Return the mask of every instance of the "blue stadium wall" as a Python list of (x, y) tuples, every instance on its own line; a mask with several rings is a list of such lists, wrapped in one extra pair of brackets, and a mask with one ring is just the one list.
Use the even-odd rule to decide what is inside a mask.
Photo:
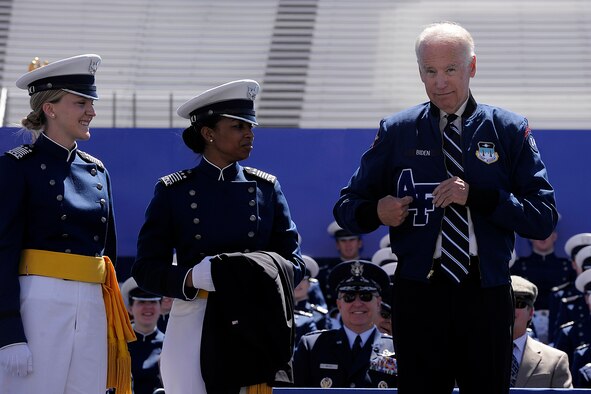
[[(303, 253), (316, 257), (327, 257), (336, 255), (334, 243), (325, 230), (332, 219), (332, 209), (341, 189), (358, 166), (360, 156), (372, 144), (376, 130), (338, 130), (257, 128), (255, 132), (255, 147), (250, 158), (242, 163), (271, 173), (277, 176), (288, 199), (293, 217), (301, 234)], [(128, 265), (135, 253), (136, 238), (157, 179), (172, 172), (196, 166), (198, 159), (183, 143), (180, 129), (118, 129), (92, 128), (92, 140), (79, 143), (80, 148), (101, 159), (109, 170), (113, 182), (120, 257), (119, 280), (129, 276)], [(564, 255), (563, 246), (568, 237), (579, 232), (591, 232), (591, 130), (538, 130), (534, 135), (548, 169), (551, 182), (556, 190), (557, 202), (562, 219), (559, 225), (558, 254)], [(27, 141), (27, 136), (15, 128), (0, 128), (0, 153)], [(388, 232), (383, 226), (374, 233), (364, 236), (364, 256), (369, 258), (378, 248), (380, 238)], [(529, 253), (528, 242), (518, 239), (517, 250), (518, 255)]]

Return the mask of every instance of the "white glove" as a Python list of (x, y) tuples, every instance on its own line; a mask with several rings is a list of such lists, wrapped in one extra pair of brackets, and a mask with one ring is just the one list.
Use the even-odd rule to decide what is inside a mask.
[(3, 347), (0, 351), (0, 366), (4, 368), (9, 373), (14, 376), (25, 376), (33, 371), (33, 365), (32, 354), (27, 343), (18, 343)]
[(192, 275), (193, 286), (197, 289), (202, 289), (208, 291), (215, 291), (215, 287), (211, 275), (211, 265), (210, 256), (206, 256), (208, 257), (203, 258), (200, 262), (193, 267), (191, 275)]

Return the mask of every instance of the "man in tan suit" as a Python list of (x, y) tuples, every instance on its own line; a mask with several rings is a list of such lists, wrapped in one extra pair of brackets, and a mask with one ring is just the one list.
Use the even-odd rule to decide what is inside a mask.
[(534, 311), (534, 304), (538, 291), (534, 284), (519, 276), (511, 276), (513, 290), (515, 295), (515, 316), (513, 338), (514, 347), (513, 351), (514, 365), (512, 369), (511, 386), (521, 388), (572, 388), (572, 382), (567, 354), (531, 338), (527, 333), (527, 329), (533, 317)]

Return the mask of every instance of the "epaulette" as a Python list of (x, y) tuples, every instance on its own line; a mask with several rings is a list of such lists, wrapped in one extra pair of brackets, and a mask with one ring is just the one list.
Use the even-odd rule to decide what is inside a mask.
[(563, 330), (573, 326), (575, 322), (576, 321), (571, 321), (564, 323), (559, 326), (560, 329)]
[(302, 316), (309, 317), (309, 318), (313, 317), (313, 314), (309, 312), (301, 310), (294, 310), (294, 314), (296, 314)]
[(251, 175), (252, 175), (267, 181), (273, 184), (276, 182), (277, 178), (273, 175), (257, 169), (250, 167), (244, 167), (244, 171)]
[(331, 330), (325, 329), (321, 329), (319, 330), (315, 330), (308, 332), (303, 335), (304, 336), (318, 335), (323, 333), (326, 332), (332, 331), (336, 334), (339, 330)]
[(19, 160), (24, 158), (33, 153), (34, 149), (32, 144), (28, 144), (26, 145), (22, 145), (5, 152), (8, 155), (12, 156), (14, 159)]
[(562, 290), (563, 290), (567, 287), (568, 287), (571, 282), (566, 282), (562, 284), (551, 288), (551, 292), (556, 292)]
[(310, 308), (315, 311), (324, 315), (328, 314), (328, 309), (322, 307), (314, 304), (310, 304)]
[(314, 278), (310, 278), (307, 280), (311, 283), (319, 283), (318, 279)]
[(159, 178), (159, 182), (161, 182), (167, 187), (168, 187), (183, 180), (187, 179), (189, 174), (191, 174), (191, 170), (181, 170), (165, 176)]
[(97, 165), (101, 171), (102, 171), (106, 170), (102, 162), (98, 159), (83, 151), (79, 150), (77, 150), (78, 155), (85, 161), (91, 163), (93, 163)]
[(562, 298), (561, 301), (563, 303), (571, 303), (575, 301), (579, 298), (583, 297), (583, 295), (579, 294), (578, 294), (571, 296)]
[(588, 343), (583, 343), (575, 348), (576, 353), (577, 352), (580, 352), (589, 348), (590, 344)]

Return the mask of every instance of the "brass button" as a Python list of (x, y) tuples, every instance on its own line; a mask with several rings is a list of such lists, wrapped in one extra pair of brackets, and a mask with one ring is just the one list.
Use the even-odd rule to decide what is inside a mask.
[(101, 217), (101, 219), (100, 219), (102, 223), (106, 223), (107, 222), (107, 218), (105, 217)]
[(248, 188), (248, 192), (251, 193), (253, 193), (255, 190), (255, 188), (251, 186), (251, 187)]
[(92, 176), (95, 176), (97, 174), (97, 170), (94, 168), (92, 168), (90, 172)]
[(54, 186), (56, 183), (56, 181), (52, 179), (49, 181), (50, 186)]
[(64, 221), (67, 219), (67, 215), (65, 214), (61, 216), (61, 220)]
[(190, 190), (189, 193), (190, 196), (194, 196), (196, 195), (196, 191), (194, 190)]
[(97, 235), (96, 234), (93, 238), (94, 241), (99, 241), (100, 239), (101, 238)]
[(199, 240), (203, 237), (199, 234), (196, 234), (195, 237), (196, 240)]
[(103, 206), (106, 204), (106, 200), (101, 198), (99, 201), (100, 205)]
[(190, 207), (192, 208), (190, 209), (196, 209), (197, 207), (197, 203), (191, 203)]
[(253, 222), (257, 220), (257, 217), (255, 215), (251, 215), (249, 219)]
[(193, 221), (194, 224), (198, 224), (200, 223), (200, 219), (198, 218), (194, 218)]
[(254, 200), (250, 200), (249, 203), (249, 204), (251, 207), (256, 205), (256, 202)]
[(71, 253), (71, 249), (65, 249), (65, 251), (63, 252), (67, 253)]
[(44, 170), (47, 168), (46, 164), (43, 164), (43, 162), (40, 166), (41, 169)]
[(100, 183), (99, 182), (96, 186), (96, 187), (98, 190), (102, 190), (103, 189), (103, 185)]
[(58, 200), (56, 201), (62, 201), (63, 200), (63, 196), (61, 195), (57, 195), (56, 199)]
[(253, 236), (254, 238), (255, 233), (253, 231), (249, 231), (251, 232), (248, 232), (248, 237), (252, 238)]

